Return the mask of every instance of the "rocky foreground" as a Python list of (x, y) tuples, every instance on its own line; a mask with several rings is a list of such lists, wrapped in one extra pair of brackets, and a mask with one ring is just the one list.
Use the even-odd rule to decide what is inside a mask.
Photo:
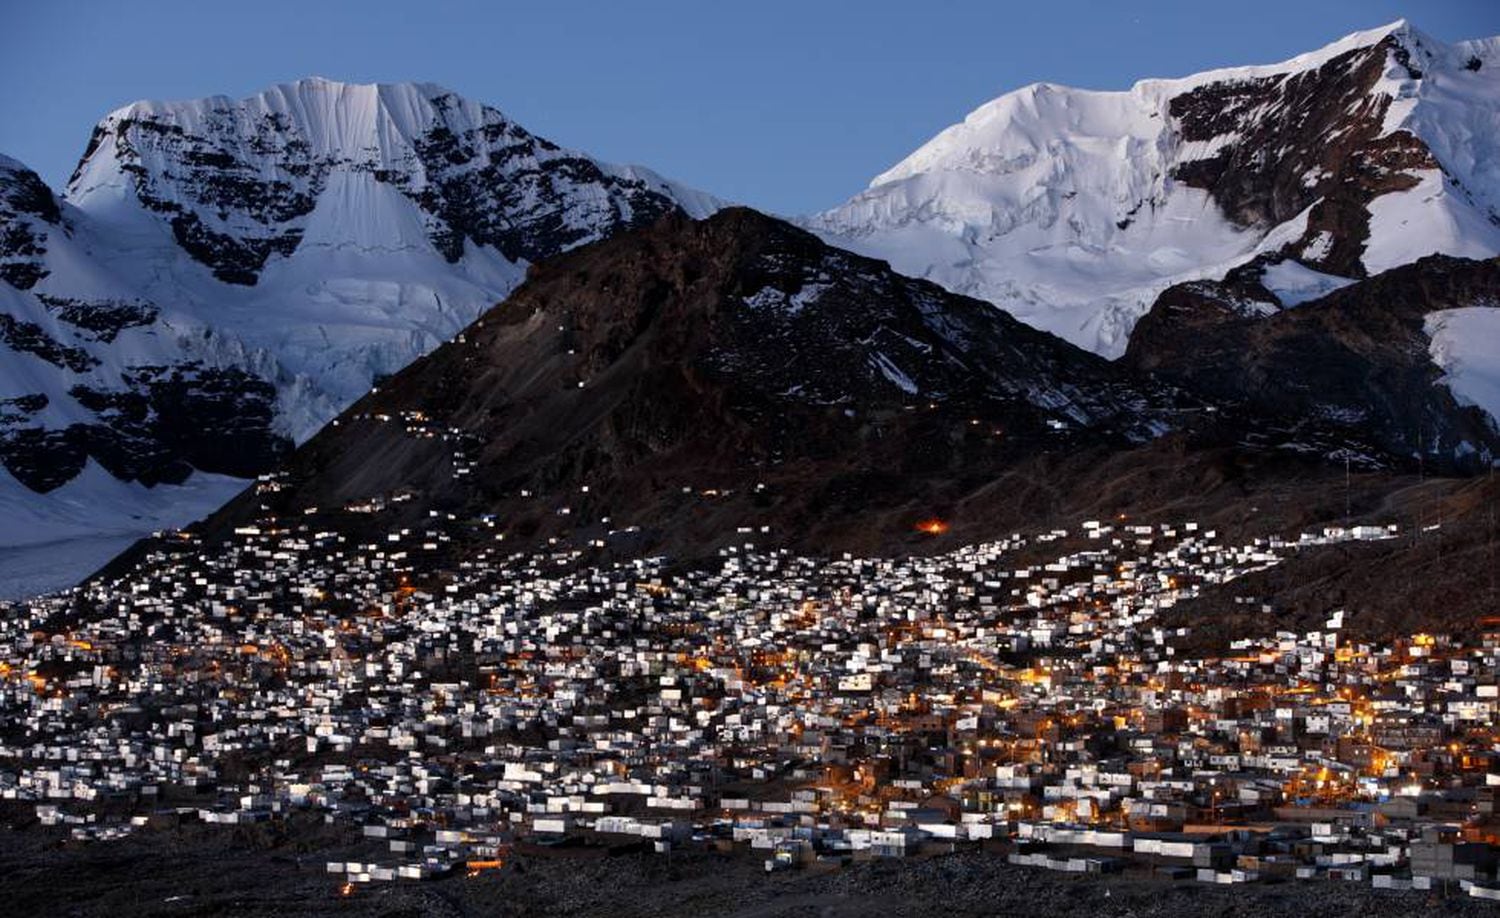
[(227, 831), (202, 828), (142, 832), (110, 845), (64, 842), (62, 832), (35, 827), (0, 831), (0, 894), (8, 914), (123, 917), (151, 915), (564, 916), (827, 916), (1024, 915), (1167, 916), (1297, 915), (1301, 917), (1406, 915), (1416, 910), (1445, 915), (1493, 915), (1490, 904), (1430, 893), (1384, 891), (1353, 883), (1294, 883), (1224, 887), (1167, 880), (1136, 873), (1104, 877), (1059, 874), (1009, 865), (997, 853), (974, 851), (924, 859), (860, 861), (850, 866), (765, 874), (760, 857), (692, 852), (666, 856), (644, 853), (607, 857), (579, 851), (514, 856), (500, 869), (430, 881), (345, 889), (324, 871), (325, 860), (374, 854), (377, 848), (349, 830), (311, 823)]

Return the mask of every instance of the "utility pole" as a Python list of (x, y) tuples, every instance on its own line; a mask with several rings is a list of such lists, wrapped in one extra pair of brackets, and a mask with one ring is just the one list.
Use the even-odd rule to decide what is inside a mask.
[(1344, 453), (1344, 526), (1349, 526), (1349, 517), (1352, 516), (1352, 504), (1353, 500), (1349, 491), (1350, 487), (1349, 474), (1349, 453)]
[[(1497, 595), (1496, 584), (1496, 563), (1495, 550), (1496, 522), (1495, 503), (1492, 498), (1488, 503), (1488, 560), (1489, 596), (1492, 613), (1500, 610), (1500, 595)], [(1493, 487), (1494, 479), (1495, 461), (1492, 457), (1488, 473), (1489, 484)]]

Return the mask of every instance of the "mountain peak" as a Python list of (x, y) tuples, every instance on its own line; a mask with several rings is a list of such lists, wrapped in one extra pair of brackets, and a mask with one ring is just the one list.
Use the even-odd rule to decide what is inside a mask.
[(0, 439), (0, 457), (14, 491), (57, 491), (51, 506), (78, 500), (90, 467), (117, 481), (122, 532), (140, 526), (135, 482), (171, 489), (196, 509), (189, 474), (251, 476), (269, 469), (293, 442), (305, 439), (379, 380), (446, 340), (513, 289), (531, 263), (678, 212), (699, 217), (719, 202), (638, 167), (615, 167), (532, 134), (496, 110), (429, 83), (359, 84), (314, 77), (274, 86), (240, 100), (222, 96), (178, 102), (141, 101), (116, 110), (97, 124), (63, 204), (30, 169), (0, 160)]
[[(462, 258), (466, 244), (494, 249), (509, 263), (527, 262), (597, 237), (598, 226), (641, 225), (678, 206), (702, 216), (718, 202), (667, 182), (648, 170), (604, 164), (529, 133), (496, 110), (429, 83), (353, 84), (315, 77), (279, 85), (240, 100), (218, 96), (182, 102), (139, 102), (115, 111), (98, 124), (68, 188), (72, 204), (121, 223), (167, 223), (179, 245), (225, 282), (254, 286), (268, 262), (292, 254), (312, 233), (328, 244), (399, 250), (421, 245), (420, 235), (450, 263)], [(399, 211), (380, 216), (338, 213), (351, 206)]]
[(1223, 273), (1263, 255), (1300, 258), (1312, 269), (1338, 277), (1362, 277), (1434, 253), (1482, 258), (1500, 252), (1500, 88), (1499, 41), (1443, 44), (1399, 19), (1275, 64), (1218, 69), (1182, 78), (1141, 80), (1125, 91), (1095, 91), (1037, 82), (986, 102), (872, 180), (868, 188), (841, 206), (810, 218), (808, 224), (837, 244), (890, 261), (897, 269), (994, 302), (1022, 319), (1108, 357), (1121, 355), (1134, 322), (1164, 290), (1177, 283)]
[[(348, 83), (315, 76), (273, 86), (240, 99), (222, 95), (178, 101), (140, 100), (115, 110), (101, 120), (68, 186), (70, 197), (88, 196), (98, 184), (111, 183), (117, 159), (134, 164), (143, 147), (162, 146), (160, 138), (173, 135), (195, 138), (202, 144), (248, 148), (263, 159), (292, 145), (304, 159), (335, 158), (368, 168), (395, 167), (427, 133), (439, 126), (451, 131), (480, 130), (529, 136), (496, 109), (465, 99), (434, 83)], [(117, 137), (134, 129), (146, 130), (159, 139), (152, 144), (146, 138)]]

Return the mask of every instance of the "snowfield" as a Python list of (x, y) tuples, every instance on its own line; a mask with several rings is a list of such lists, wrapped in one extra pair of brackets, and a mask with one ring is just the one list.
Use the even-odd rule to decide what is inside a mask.
[(42, 496), (25, 487), (0, 467), (0, 557), (0, 599), (17, 599), (71, 586), (138, 540), (156, 530), (178, 528), (206, 516), (248, 486), (250, 481), (198, 472), (181, 485), (162, 485), (152, 488), (115, 479), (96, 464), (90, 463), (79, 477)]

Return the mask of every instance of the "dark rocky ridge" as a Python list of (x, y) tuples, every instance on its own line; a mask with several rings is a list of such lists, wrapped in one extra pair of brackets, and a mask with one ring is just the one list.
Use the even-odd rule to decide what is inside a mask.
[[(456, 339), (391, 379), (296, 453), (275, 507), (330, 507), (400, 491), (416, 495), (397, 512), (415, 520), (430, 511), (502, 514), (518, 536), (539, 538), (613, 519), (615, 525), (643, 524), (659, 545), (705, 547), (755, 521), (800, 544), (815, 545), (835, 531), (847, 537), (875, 517), (904, 517), (903, 538), (914, 520), (990, 483), (997, 471), (1045, 453), (1119, 449), (1192, 424), (1201, 404), (1018, 322), (990, 306), (893, 273), (882, 263), (843, 253), (786, 224), (741, 208), (696, 223), (676, 217), (537, 266), (522, 289)], [(225, 519), (255, 515), (255, 499), (247, 496)], [(415, 412), (418, 427), (450, 436), (415, 436), (407, 429)]]
[(1435, 310), (1500, 303), (1500, 259), (1478, 261), (1432, 255), (1290, 309), (1266, 316), (1244, 305), (1276, 300), (1258, 284), (1254, 270), (1234, 273), (1223, 282), (1194, 282), (1167, 289), (1135, 328), (1122, 363), (1210, 398), (1243, 404), (1260, 413), (1287, 418), (1314, 418), (1369, 438), (1390, 453), (1437, 472), (1468, 473), (1487, 468), (1500, 453), (1500, 431), (1482, 409), (1459, 404), (1441, 380), (1442, 370), (1431, 361), (1423, 318)]
[[(748, 526), (758, 539), (810, 550), (911, 551), (940, 544), (913, 532), (914, 522), (934, 514), (950, 519), (952, 540), (988, 538), (1011, 528), (1119, 511), (1243, 513), (1239, 501), (1289, 480), (1332, 474), (1325, 457), (1343, 450), (1370, 461), (1379, 451), (1298, 420), (1286, 424), (1232, 410), (1130, 371), (1021, 324), (990, 306), (893, 273), (886, 265), (828, 247), (806, 233), (751, 211), (733, 209), (697, 224), (676, 217), (537, 266), (523, 288), (456, 339), (388, 381), (293, 455), (279, 493), (243, 496), (212, 522), (211, 531), (256, 518), (264, 508), (283, 513), (315, 507), (336, 527), (377, 526), (371, 515), (343, 513), (346, 504), (401, 496), (378, 516), (378, 526), (414, 525), (433, 511), (466, 519), (492, 513), (510, 539), (524, 546), (560, 536), (600, 538), (611, 528), (641, 525), (630, 551), (707, 552)], [(1279, 514), (1269, 494), (1260, 523), (1290, 526), (1335, 516), (1313, 500)]]

